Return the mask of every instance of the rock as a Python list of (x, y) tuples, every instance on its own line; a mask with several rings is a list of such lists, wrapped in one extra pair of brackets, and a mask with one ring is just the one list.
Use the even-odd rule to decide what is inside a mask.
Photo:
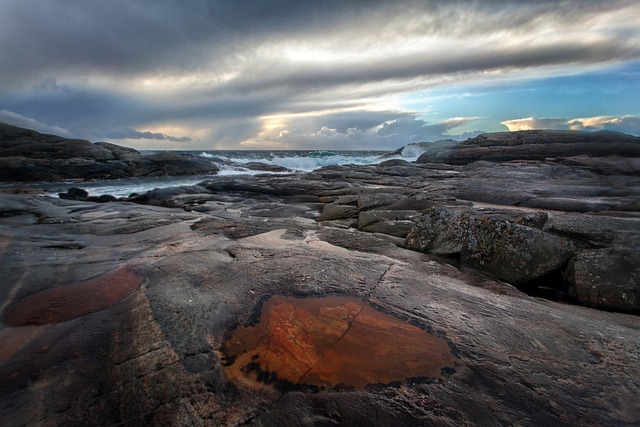
[(112, 153), (115, 159), (128, 163), (140, 161), (143, 159), (143, 155), (138, 151), (132, 148), (128, 147), (120, 146), (115, 144), (104, 142), (96, 142), (95, 145), (102, 147), (108, 150)]
[(591, 169), (575, 168), (550, 162), (514, 161), (503, 163), (495, 163), (483, 161), (478, 161), (465, 166), (462, 173), (455, 178), (431, 184), (440, 190), (458, 199), (508, 206), (522, 206), (540, 209), (580, 212), (599, 212), (605, 210), (633, 210), (633, 203), (640, 195), (640, 190), (631, 184), (632, 178), (619, 175), (610, 175), (605, 178)]
[(393, 159), (391, 160), (386, 160), (379, 163), (379, 166), (383, 168), (400, 167), (413, 167), (414, 165), (410, 162), (406, 160), (402, 159)]
[(414, 225), (413, 219), (421, 215), (416, 211), (402, 211), (396, 210), (392, 211), (374, 210), (369, 211), (361, 211), (358, 216), (358, 229), (364, 231), (375, 233), (380, 233), (397, 237), (405, 238), (409, 232), (413, 229)]
[(637, 250), (621, 249), (596, 249), (581, 252), (573, 259), (568, 268), (568, 274), (570, 285), (568, 291), (571, 296), (581, 303), (593, 307), (604, 309), (613, 309), (623, 311), (640, 312), (640, 254)]
[(538, 229), (542, 230), (547, 223), (549, 219), (549, 215), (547, 212), (539, 211), (533, 212), (528, 212), (516, 218), (516, 224)]
[(583, 154), (583, 155), (564, 157), (557, 160), (558, 162), (566, 165), (586, 167), (597, 171), (604, 175), (618, 174), (625, 175), (638, 175), (640, 172), (640, 158), (636, 157), (625, 157), (613, 155), (609, 155), (605, 157), (600, 157), (594, 158)]
[[(638, 361), (640, 318), (532, 298), (480, 273), (441, 264), (420, 252), (403, 249), (376, 235), (353, 229), (341, 229), (307, 219), (261, 217), (262, 194), (248, 201), (229, 193), (223, 209), (212, 215), (131, 203), (100, 204), (21, 194), (0, 194), (0, 272), (6, 285), (0, 288), (0, 417), (6, 427), (26, 425), (284, 425), (302, 420), (308, 424), (469, 425), (581, 425), (634, 425), (640, 422)], [(283, 387), (274, 374), (264, 370), (263, 354), (284, 370), (296, 368), (281, 361), (289, 352), (312, 373), (308, 383)], [(321, 362), (337, 356), (314, 352), (325, 343), (337, 347), (341, 335), (349, 352), (345, 371), (335, 362), (325, 370)], [(420, 364), (398, 357), (384, 357), (399, 349), (374, 343), (403, 333), (403, 355), (413, 358), (428, 354)], [(266, 324), (278, 341), (261, 345), (246, 332)], [(256, 351), (234, 358), (227, 344), (230, 337)], [(416, 335), (437, 337), (444, 346), (412, 346)], [(514, 213), (484, 207), (488, 218), (517, 217)], [(605, 249), (596, 256), (588, 253), (576, 266), (600, 263)], [(434, 362), (435, 371), (423, 371), (421, 365)], [(286, 309), (272, 310), (277, 302), (288, 304)], [(306, 324), (313, 327), (314, 334), (306, 335)], [(556, 218), (550, 213), (546, 229)], [(318, 309), (314, 303), (332, 302)], [(268, 206), (281, 196), (270, 196)], [(472, 215), (479, 207), (466, 207)], [(373, 216), (376, 209), (360, 212)], [(345, 303), (356, 307), (345, 311)]]
[(358, 217), (359, 209), (353, 206), (349, 205), (344, 205), (336, 203), (332, 203), (325, 206), (323, 211), (318, 220), (321, 221), (327, 221), (350, 218), (354, 218)]
[(202, 175), (216, 173), (219, 169), (212, 163), (196, 156), (167, 152), (145, 156), (133, 149), (103, 142), (94, 144), (85, 140), (68, 139), (52, 135), (41, 134), (37, 132), (0, 123), (0, 179), (11, 181), (58, 181), (68, 179), (111, 179), (141, 176), (187, 175)]
[(290, 175), (246, 176), (228, 176), (218, 177), (214, 180), (205, 181), (202, 185), (212, 192), (240, 193), (256, 195), (285, 196), (313, 195), (318, 197), (327, 196), (339, 196), (343, 195), (342, 190), (349, 186), (345, 183), (340, 181), (331, 181), (323, 178), (318, 180), (318, 176), (313, 174), (306, 175)]
[(623, 247), (636, 248), (640, 241), (640, 222), (638, 218), (629, 218), (609, 216), (587, 215), (581, 215), (573, 213), (554, 213), (542, 229), (550, 233), (568, 238), (575, 242), (580, 242), (588, 248)]
[(382, 193), (374, 192), (364, 194), (358, 197), (357, 201), (357, 205), (360, 210), (367, 210), (390, 205), (405, 197), (401, 194), (397, 193)]
[(387, 157), (391, 157), (405, 154), (414, 154), (418, 156), (418, 158), (423, 157), (422, 161), (419, 163), (425, 163), (426, 158), (434, 159), (437, 161), (443, 161), (447, 159), (452, 150), (459, 142), (451, 139), (432, 142), (425, 142), (409, 144), (399, 149), (385, 155)]
[(250, 162), (246, 163), (243, 163), (242, 166), (243, 167), (250, 170), (259, 171), (279, 173), (291, 172), (291, 170), (285, 167), (277, 165), (273, 165), (264, 163), (256, 162)]
[(602, 131), (593, 133), (572, 131), (532, 131), (505, 132), (479, 135), (462, 142), (455, 142), (435, 143), (433, 148), (426, 144), (428, 150), (418, 158), (417, 163), (442, 162), (454, 164), (466, 164), (479, 161), (503, 162), (517, 160), (543, 160), (553, 158), (562, 158), (586, 155), (592, 158), (615, 156), (633, 158), (640, 158), (640, 138), (620, 133), (608, 131)]
[(26, 157), (34, 159), (58, 159), (89, 158), (97, 160), (105, 161), (114, 159), (113, 153), (107, 149), (93, 144), (89, 141), (76, 139), (68, 139), (52, 135), (41, 134), (37, 132), (0, 123), (0, 157)]
[[(525, 284), (535, 279), (558, 269), (574, 254), (574, 246), (570, 241), (536, 229), (518, 224), (526, 221), (529, 215), (521, 217), (511, 217), (507, 214), (485, 214), (465, 208), (431, 208), (421, 217), (407, 236), (405, 247), (437, 255), (459, 257), (463, 265), (483, 271), (496, 278), (515, 285)], [(536, 225), (540, 226), (543, 215), (538, 216)]]
[(621, 208), (615, 200), (604, 200), (596, 198), (558, 197), (537, 197), (530, 200), (526, 200), (519, 204), (523, 206), (535, 208), (561, 211), (582, 212), (598, 212), (615, 208)]
[(145, 156), (146, 162), (142, 162), (143, 168), (150, 170), (143, 175), (161, 176), (184, 175), (202, 175), (210, 173), (217, 172), (218, 168), (212, 163), (206, 159), (195, 156), (171, 152), (164, 152)]
[[(620, 158), (563, 156), (540, 160), (476, 161), (455, 165), (439, 162), (330, 167), (305, 174), (210, 177), (200, 185), (157, 190), (109, 204), (33, 195), (4, 182), (0, 196), (0, 410), (3, 425), (285, 425), (294, 423), (356, 425), (639, 425), (640, 318), (638, 309), (640, 230), (640, 180), (632, 172), (635, 156), (628, 150), (631, 168), (623, 168)], [(50, 165), (49, 159), (0, 157), (31, 176), (62, 173), (62, 166), (110, 163), (125, 173), (164, 173), (158, 165), (184, 161), (177, 152), (150, 158), (99, 144), (115, 156), (107, 161), (67, 158)], [(434, 361), (446, 356), (448, 362), (427, 372), (394, 353), (393, 336), (425, 332), (448, 344), (425, 351), (403, 338), (403, 356)], [(476, 141), (476, 148), (501, 147), (511, 153), (509, 146), (541, 145), (499, 135)], [(564, 298), (561, 302), (540, 298), (533, 288)], [(254, 337), (255, 328), (270, 330), (268, 343)], [(558, 210), (531, 207), (537, 198), (542, 207), (551, 200)], [(560, 136), (539, 132), (552, 146)], [(454, 143), (446, 142), (440, 148), (455, 150)]]
[(485, 272), (496, 278), (515, 285), (524, 284), (560, 268), (574, 254), (574, 249), (570, 241), (536, 229), (515, 224), (505, 221), (499, 221), (486, 217), (470, 219), (464, 244), (461, 251), (461, 263)]
[(107, 194), (105, 194), (95, 197), (89, 197), (88, 200), (90, 201), (94, 201), (100, 203), (114, 202), (118, 200), (115, 196)]
[(70, 187), (66, 192), (58, 194), (61, 199), (74, 200), (86, 201), (100, 203), (112, 202), (118, 200), (115, 196), (107, 194), (102, 195), (98, 196), (89, 196), (89, 193), (85, 190), (80, 188), (74, 187)]
[(422, 252), (448, 256), (459, 255), (467, 239), (467, 235), (470, 225), (470, 217), (467, 209), (442, 208), (431, 208), (426, 211), (406, 237), (405, 247)]
[(89, 197), (89, 193), (85, 190), (77, 187), (71, 187), (64, 193), (59, 193), (59, 197), (61, 198), (73, 200), (85, 200)]

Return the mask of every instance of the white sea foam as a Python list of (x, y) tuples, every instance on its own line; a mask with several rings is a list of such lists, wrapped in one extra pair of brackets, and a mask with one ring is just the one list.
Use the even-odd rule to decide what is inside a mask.
[[(222, 174), (228, 174), (232, 173), (239, 174), (243, 172), (242, 166), (253, 161), (273, 166), (281, 166), (296, 172), (309, 172), (325, 166), (351, 164), (362, 165), (380, 163), (383, 152), (377, 152), (365, 151), (361, 152), (321, 151), (285, 151), (281, 152), (251, 151), (242, 152), (238, 151), (228, 152), (222, 151), (218, 152), (201, 152), (200, 156), (211, 160), (222, 170)], [(248, 174), (257, 173), (245, 167), (244, 172)]]
[(425, 152), (425, 149), (419, 144), (408, 144), (402, 148), (401, 153), (401, 158), (402, 158), (408, 161), (413, 161), (417, 160), (419, 156)]
[(146, 177), (122, 179), (116, 180), (87, 182), (81, 184), (73, 183), (62, 183), (50, 184), (47, 189), (51, 196), (57, 196), (61, 192), (65, 192), (71, 187), (80, 187), (88, 191), (90, 196), (98, 196), (108, 194), (117, 197), (127, 197), (134, 193), (141, 194), (159, 188), (165, 188), (179, 186), (188, 186), (195, 185), (207, 179), (207, 176), (189, 177), (154, 177), (150, 178)]

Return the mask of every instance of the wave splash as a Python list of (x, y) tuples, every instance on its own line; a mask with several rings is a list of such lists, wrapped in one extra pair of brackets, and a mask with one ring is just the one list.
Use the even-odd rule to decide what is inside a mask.
[(348, 164), (361, 165), (377, 164), (383, 161), (391, 159), (401, 159), (413, 161), (424, 151), (419, 146), (413, 147), (407, 147), (396, 154), (390, 156), (388, 152), (380, 151), (331, 151), (327, 150), (307, 151), (201, 151), (198, 156), (209, 159), (220, 168), (219, 175), (250, 174), (265, 173), (265, 170), (256, 170), (245, 165), (259, 163), (266, 165), (282, 167), (294, 172), (310, 172), (323, 167), (337, 165), (344, 165)]

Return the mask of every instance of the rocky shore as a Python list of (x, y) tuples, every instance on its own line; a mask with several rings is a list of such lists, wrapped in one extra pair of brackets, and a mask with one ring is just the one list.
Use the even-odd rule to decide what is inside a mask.
[[(390, 425), (622, 425), (639, 425), (640, 313), (640, 139), (623, 134), (529, 131), (482, 135), (461, 143), (445, 141), (428, 148), (416, 163), (390, 159), (378, 165), (329, 167), (305, 174), (212, 177), (196, 186), (162, 189), (124, 199), (91, 200), (80, 190), (69, 190), (62, 199), (20, 193), (19, 186), (0, 194), (1, 272), (4, 277), (0, 301), (0, 417), (3, 425)], [(390, 344), (386, 337), (419, 336), (428, 344)], [(422, 345), (429, 364), (401, 358)], [(3, 166), (21, 157), (0, 143)], [(82, 152), (98, 148), (80, 143)], [(97, 145), (112, 153), (121, 150)]]
[(86, 140), (68, 139), (53, 135), (42, 134), (37, 132), (0, 123), (0, 181), (56, 181), (68, 179), (88, 180), (93, 179), (111, 179), (150, 176), (198, 175), (215, 173), (219, 170), (212, 163), (198, 157), (168, 152), (145, 155), (134, 149), (104, 142), (92, 143)]

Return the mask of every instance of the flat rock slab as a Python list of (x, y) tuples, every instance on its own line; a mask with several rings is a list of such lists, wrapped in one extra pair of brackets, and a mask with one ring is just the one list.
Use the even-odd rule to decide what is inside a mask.
[[(640, 317), (606, 312), (528, 297), (504, 283), (433, 261), (427, 254), (403, 249), (357, 229), (342, 229), (303, 218), (289, 219), (256, 216), (255, 205), (225, 211), (225, 218), (206, 213), (124, 203), (98, 204), (20, 195), (0, 217), (1, 286), (0, 291), (0, 417), (4, 426), (41, 425), (259, 425), (316, 424), (367, 425), (639, 425)], [(356, 298), (415, 332), (436, 334), (456, 351), (442, 366), (455, 368), (424, 376), (429, 381), (414, 381), (411, 377), (385, 378), (379, 384), (329, 379), (324, 389), (284, 389), (266, 381), (256, 385), (237, 381), (226, 370), (225, 342), (236, 328), (253, 324), (263, 301), (276, 301), (272, 295), (305, 300), (329, 296)], [(362, 366), (375, 367), (394, 346), (357, 339)], [(432, 359), (434, 348), (416, 341), (414, 353)], [(386, 317), (382, 321), (374, 317), (360, 326), (376, 324), (384, 331), (394, 327)], [(86, 294), (97, 291), (96, 302), (85, 306)], [(301, 343), (308, 342), (305, 330), (295, 330)], [(334, 322), (359, 318), (345, 313)], [(354, 363), (353, 379), (363, 371)], [(335, 387), (342, 381), (355, 387)], [(272, 327), (284, 326), (278, 319)], [(288, 312), (275, 310), (276, 317)]]

